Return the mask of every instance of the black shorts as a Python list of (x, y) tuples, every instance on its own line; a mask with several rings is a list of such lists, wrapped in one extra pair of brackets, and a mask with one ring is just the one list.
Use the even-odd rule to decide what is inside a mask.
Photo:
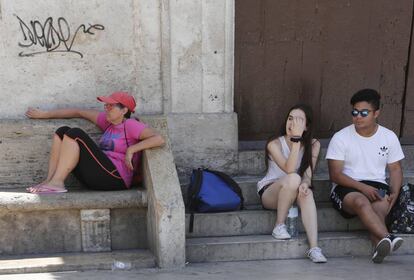
[(97, 190), (120, 190), (127, 189), (124, 182), (116, 168), (110, 159), (106, 155), (89, 136), (86, 132), (79, 128), (72, 128), (64, 126), (57, 129), (55, 133), (61, 140), (65, 136), (70, 137), (78, 143), (80, 149), (79, 162), (72, 172), (77, 179), (87, 188)]
[(265, 186), (258, 192), (258, 194), (261, 200), (263, 194), (267, 188), (269, 188), (271, 184), (269, 184)]
[[(351, 218), (355, 217), (356, 215), (349, 214), (348, 212), (344, 211), (342, 206), (343, 202), (344, 199), (347, 194), (353, 192), (361, 192), (353, 188), (345, 187), (338, 185), (334, 188), (334, 189), (330, 196), (334, 208), (339, 211), (339, 212), (343, 217), (348, 219)], [(390, 194), (389, 185), (374, 181), (363, 180), (359, 182), (361, 182), (376, 188), (385, 190), (387, 195), (389, 195)]]

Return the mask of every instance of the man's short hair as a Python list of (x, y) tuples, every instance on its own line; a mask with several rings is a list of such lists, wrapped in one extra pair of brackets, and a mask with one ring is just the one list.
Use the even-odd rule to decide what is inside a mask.
[(364, 101), (372, 105), (372, 106), (375, 111), (379, 109), (381, 96), (380, 95), (376, 90), (372, 89), (362, 89), (355, 93), (352, 97), (350, 102), (353, 107), (356, 103), (360, 102), (364, 102)]

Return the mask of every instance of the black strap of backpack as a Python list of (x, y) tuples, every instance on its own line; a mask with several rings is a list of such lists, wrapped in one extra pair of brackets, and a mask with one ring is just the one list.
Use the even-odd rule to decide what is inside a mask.
[(198, 201), (197, 197), (200, 191), (203, 176), (202, 172), (204, 171), (200, 168), (193, 170), (194, 179), (190, 187), (191, 192), (187, 194), (187, 204), (190, 211), (190, 217), (189, 232), (191, 233), (193, 232), (194, 222), (194, 213), (197, 206)]
[(241, 204), (240, 209), (244, 209), (244, 199), (241, 188), (239, 186), (230, 176), (222, 172), (213, 170), (205, 169), (207, 171), (214, 174), (220, 178), (227, 184), (228, 184), (233, 191), (238, 195), (241, 201)]

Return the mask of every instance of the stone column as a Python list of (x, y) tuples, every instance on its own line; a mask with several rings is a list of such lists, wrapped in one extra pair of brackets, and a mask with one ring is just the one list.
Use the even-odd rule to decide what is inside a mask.
[(173, 152), (180, 174), (187, 173), (192, 167), (205, 166), (218, 169), (232, 173), (237, 171), (238, 136), (237, 125), (237, 118), (233, 111), (234, 41), (234, 0), (185, 0), (175, 1), (161, 0), (162, 74), (163, 83), (164, 113), (168, 115)]

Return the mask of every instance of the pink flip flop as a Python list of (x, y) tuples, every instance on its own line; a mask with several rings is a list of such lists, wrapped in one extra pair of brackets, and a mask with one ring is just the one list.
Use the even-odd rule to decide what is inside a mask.
[(37, 194), (49, 194), (62, 193), (66, 193), (67, 191), (67, 189), (60, 189), (58, 190), (54, 187), (46, 185), (42, 185), (36, 192), (32, 192), (30, 193)]
[(27, 193), (28, 192), (31, 192), (30, 189), (38, 188), (38, 187), (42, 186), (42, 183), (39, 183), (39, 184), (26, 188)]

